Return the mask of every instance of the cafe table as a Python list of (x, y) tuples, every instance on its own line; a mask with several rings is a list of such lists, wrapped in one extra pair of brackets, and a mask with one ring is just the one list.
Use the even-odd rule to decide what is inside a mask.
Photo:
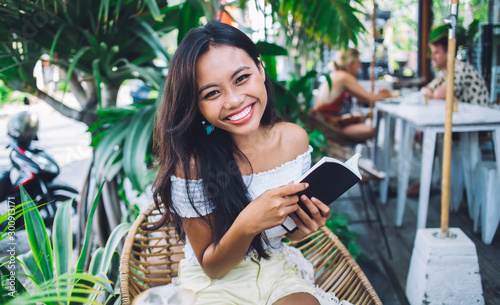
[[(375, 103), (375, 120), (378, 131), (383, 120), (384, 124), (383, 133), (383, 143), (380, 149), (380, 156), (374, 155), (374, 160), (382, 160), (378, 167), (389, 174), (391, 169), (391, 157), (394, 151), (396, 120), (401, 122), (401, 135), (399, 139), (399, 150), (397, 154), (397, 205), (395, 222), (397, 226), (402, 226), (413, 153), (412, 147), (415, 137), (416, 130), (422, 130), (423, 136), (420, 175), (420, 187), (418, 203), (417, 228), (422, 228), (426, 227), (432, 172), (434, 160), (437, 134), (444, 133), (445, 113), (445, 100), (429, 99), (426, 104), (420, 92), (414, 92), (397, 98)], [(472, 184), (471, 177), (480, 154), (479, 150), (478, 131), (493, 131), (493, 138), (497, 173), (500, 179), (500, 129), (500, 110), (484, 106), (473, 105), (465, 103), (458, 103), (458, 111), (453, 113), (453, 121), (452, 131), (461, 133), (458, 148), (462, 155), (462, 163), (465, 172), (464, 176), (468, 202), (472, 202)], [(380, 186), (380, 199), (382, 203), (387, 202), (387, 193), (390, 175), (388, 174)], [(377, 149), (377, 139), (375, 145)]]

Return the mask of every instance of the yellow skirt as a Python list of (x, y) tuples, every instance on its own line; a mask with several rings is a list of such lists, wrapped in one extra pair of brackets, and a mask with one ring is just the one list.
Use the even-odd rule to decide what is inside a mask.
[(269, 260), (260, 259), (260, 261), (253, 258), (242, 262), (221, 279), (211, 279), (205, 275), (200, 265), (192, 263), (185, 259), (181, 260), (179, 270), (178, 284), (182, 287), (195, 291), (197, 300), (195, 305), (214, 304), (239, 304), (272, 305), (278, 300), (290, 294), (302, 292), (315, 295), (315, 288), (307, 283), (297, 275), (297, 270), (289, 265), (286, 260), (282, 252), (273, 254)]

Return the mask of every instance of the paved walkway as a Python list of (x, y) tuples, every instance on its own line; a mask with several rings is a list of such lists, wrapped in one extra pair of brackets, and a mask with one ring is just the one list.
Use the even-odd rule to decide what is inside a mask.
[[(86, 131), (88, 127), (84, 124), (68, 118), (60, 114), (55, 110), (44, 102), (38, 102), (34, 101), (29, 107), (22, 104), (11, 104), (0, 108), (0, 147), (5, 148), (11, 139), (7, 135), (7, 124), (10, 115), (23, 111), (29, 111), (38, 115), (39, 119), (39, 131), (38, 136), (39, 140), (33, 143), (38, 147), (45, 150), (48, 154), (54, 158), (60, 167), (61, 171), (60, 175), (56, 178), (70, 185), (78, 190), (81, 188), (84, 177), (81, 173), (86, 171), (90, 162), (92, 151), (89, 146), (90, 140), (90, 136)], [(0, 169), (5, 169), (11, 167), (9, 157), (10, 149), (0, 149)]]

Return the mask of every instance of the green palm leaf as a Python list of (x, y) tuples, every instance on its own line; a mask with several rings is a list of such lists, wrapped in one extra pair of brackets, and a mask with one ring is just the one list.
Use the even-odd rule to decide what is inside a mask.
[(354, 7), (362, 7), (362, 2), (359, 0), (324, 0), (306, 1), (300, 0), (270, 0), (269, 2), (273, 10), (277, 14), (279, 22), (289, 32), (290, 44), (295, 36), (301, 37), (301, 33), (305, 33), (304, 39), (299, 39), (300, 49), (307, 53), (305, 46), (310, 44), (317, 45), (318, 42), (323, 42), (328, 46), (334, 48), (347, 48), (350, 42), (357, 44), (361, 34), (365, 32), (364, 26), (358, 17), (363, 13)]

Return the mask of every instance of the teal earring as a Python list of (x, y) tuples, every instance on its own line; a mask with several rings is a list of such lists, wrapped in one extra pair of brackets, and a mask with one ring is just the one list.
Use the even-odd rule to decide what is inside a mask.
[(212, 124), (208, 125), (206, 125), (206, 123), (203, 119), (202, 124), (204, 127), (206, 131), (206, 134), (209, 135), (213, 132), (214, 128), (214, 126)]

